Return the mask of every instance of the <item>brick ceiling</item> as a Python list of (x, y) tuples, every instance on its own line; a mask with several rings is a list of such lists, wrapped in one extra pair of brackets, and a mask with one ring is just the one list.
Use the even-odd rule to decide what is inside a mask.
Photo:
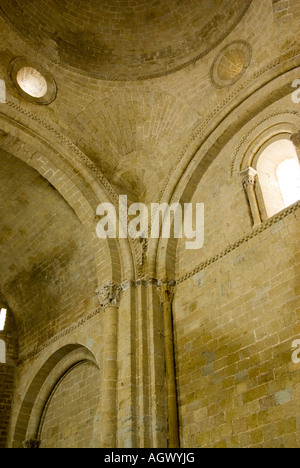
[(112, 80), (132, 80), (163, 75), (179, 69), (201, 58), (214, 48), (229, 34), (242, 18), (252, 1), (250, 0), (143, 0), (52, 0), (12, 0), (1, 2), (2, 12), (19, 33), (31, 46), (62, 66), (74, 68), (99, 78), (106, 78)]
[(46, 326), (50, 316), (53, 321), (64, 311), (71, 307), (70, 295), (77, 306), (76, 295), (80, 294), (80, 301), (84, 302), (85, 294), (92, 297), (97, 285), (93, 253), (87, 243), (84, 232), (75, 214), (55, 189), (33, 169), (12, 155), (0, 150), (1, 165), (0, 180), (0, 256), (1, 260), (0, 279), (0, 287), (1, 295), (13, 310), (20, 335), (24, 337), (37, 322), (41, 327)]

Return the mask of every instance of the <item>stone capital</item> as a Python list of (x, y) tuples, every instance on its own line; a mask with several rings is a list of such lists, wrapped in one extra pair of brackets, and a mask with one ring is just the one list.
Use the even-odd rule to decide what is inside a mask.
[(171, 282), (162, 283), (158, 283), (157, 289), (161, 305), (168, 303), (172, 304), (171, 303), (173, 302), (174, 294), (174, 289), (176, 285), (176, 281), (169, 281)]
[(100, 289), (97, 290), (96, 293), (98, 297), (99, 301), (101, 307), (105, 308), (105, 309), (109, 307), (119, 307), (120, 298), (121, 290), (122, 292), (122, 287), (116, 283), (112, 282), (109, 282)]
[(24, 449), (39, 449), (41, 444), (41, 441), (36, 439), (29, 439), (23, 442)]
[(241, 172), (242, 182), (245, 189), (247, 189), (250, 187), (254, 187), (255, 185), (258, 174), (256, 170), (251, 167), (248, 167)]

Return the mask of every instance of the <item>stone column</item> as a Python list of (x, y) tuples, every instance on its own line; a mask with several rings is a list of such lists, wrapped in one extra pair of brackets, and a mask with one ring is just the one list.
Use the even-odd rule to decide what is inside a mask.
[(101, 289), (97, 291), (100, 305), (104, 310), (104, 343), (102, 380), (101, 391), (101, 431), (102, 435), (101, 448), (117, 448), (117, 385), (118, 373), (117, 358), (118, 312), (121, 287), (115, 283), (108, 283)]
[(258, 173), (252, 167), (248, 167), (241, 172), (243, 186), (248, 200), (252, 217), (253, 223), (253, 227), (259, 226), (262, 222), (261, 216), (259, 208), (255, 191), (255, 187)]
[(159, 286), (158, 291), (163, 311), (164, 338), (166, 369), (167, 401), (168, 411), (169, 439), (169, 448), (179, 448), (180, 446), (179, 432), (178, 409), (175, 360), (174, 347), (173, 320), (172, 307), (174, 289), (174, 283), (167, 283)]

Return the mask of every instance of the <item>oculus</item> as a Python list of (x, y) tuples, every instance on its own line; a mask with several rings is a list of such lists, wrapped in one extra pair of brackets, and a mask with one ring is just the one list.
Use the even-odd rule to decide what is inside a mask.
[(216, 58), (211, 69), (211, 79), (214, 86), (220, 88), (231, 86), (241, 79), (244, 74), (251, 63), (252, 55), (252, 49), (249, 43), (245, 41), (235, 41), (224, 48)]
[(54, 101), (57, 95), (57, 88), (55, 80), (49, 72), (39, 65), (23, 57), (16, 57), (10, 64), (8, 71), (8, 73), (12, 81), (15, 88), (22, 97), (27, 100), (36, 104), (43, 105), (49, 105)]

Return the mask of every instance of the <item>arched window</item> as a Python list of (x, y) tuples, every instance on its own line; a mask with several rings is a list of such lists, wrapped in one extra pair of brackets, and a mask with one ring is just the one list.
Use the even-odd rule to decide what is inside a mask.
[(0, 340), (0, 364), (6, 364), (6, 345), (4, 341), (2, 340)]
[(264, 148), (257, 161), (257, 165), (256, 169), (258, 177), (259, 187), (261, 194), (257, 192), (259, 202), (259, 207), (262, 214), (269, 218), (291, 205), (300, 200), (300, 166), (295, 146), (288, 138), (283, 138), (269, 144)]
[(300, 200), (300, 166), (299, 161), (295, 158), (288, 158), (279, 165), (277, 169), (277, 177), (281, 191), (285, 207), (287, 207), (295, 203)]
[(0, 331), (3, 331), (5, 327), (7, 311), (6, 309), (1, 309), (0, 312)]
[(253, 227), (257, 227), (263, 222), (300, 200), (300, 165), (296, 147), (291, 139), (291, 134), (283, 134), (275, 137), (271, 140), (264, 144), (252, 159), (251, 166), (246, 167), (241, 171), (242, 181), (251, 214)]

